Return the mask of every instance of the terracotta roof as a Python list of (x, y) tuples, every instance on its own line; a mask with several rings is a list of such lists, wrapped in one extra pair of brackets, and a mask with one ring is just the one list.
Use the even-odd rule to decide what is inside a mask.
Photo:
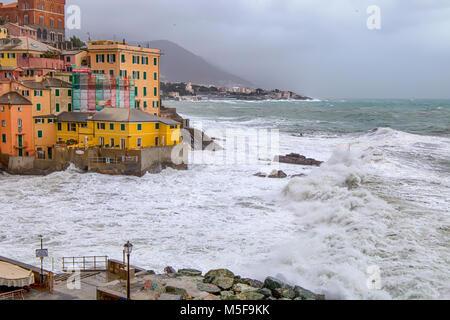
[(169, 125), (178, 125), (179, 123), (171, 120), (158, 117), (136, 109), (116, 108), (111, 107), (107, 107), (97, 113), (90, 119), (94, 121), (117, 122), (158, 122), (163, 123)]
[(45, 52), (50, 51), (55, 52), (59, 52), (61, 51), (51, 46), (30, 38), (26, 37), (16, 37), (12, 38), (0, 39), (0, 51), (11, 51), (15, 50), (32, 51)]
[(32, 105), (32, 103), (27, 99), (22, 96), (16, 92), (10, 92), (5, 94), (0, 97), (0, 104), (5, 105)]
[(47, 78), (49, 79), (45, 79), (41, 82), (33, 81), (29, 80), (20, 82), (23, 84), (23, 85), (33, 89), (39, 89), (60, 88), (72, 88), (72, 84), (69, 83), (59, 79), (53, 78)]

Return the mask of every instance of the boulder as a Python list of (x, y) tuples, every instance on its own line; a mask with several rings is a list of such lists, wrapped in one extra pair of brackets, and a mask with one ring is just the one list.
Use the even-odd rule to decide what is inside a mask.
[(217, 294), (221, 292), (220, 288), (215, 285), (211, 284), (203, 283), (199, 283), (198, 282), (197, 287), (200, 291), (204, 291), (205, 292)]
[(172, 286), (167, 286), (166, 289), (166, 293), (176, 295), (181, 296), (181, 297), (184, 301), (188, 295), (186, 290), (181, 288), (177, 288)]
[(280, 280), (273, 277), (267, 277), (265, 280), (264, 284), (264, 288), (266, 288), (272, 290), (278, 289), (279, 288), (283, 288), (287, 285)]
[(271, 178), (275, 178), (282, 179), (287, 177), (287, 174), (280, 170), (276, 171), (274, 171), (267, 177)]
[(283, 288), (278, 288), (274, 290), (273, 291), (273, 295), (277, 298), (286, 298), (291, 300), (295, 298), (296, 296), (296, 292), (293, 288), (289, 287), (285, 287)]
[(165, 293), (164, 293), (160, 295), (158, 300), (182, 300), (182, 297), (178, 295), (169, 294)]
[(167, 274), (175, 274), (176, 272), (177, 271), (173, 268), (174, 267), (168, 266), (164, 268), (164, 272)]
[(294, 153), (292, 153), (285, 156), (276, 156), (274, 160), (276, 162), (291, 164), (294, 164), (308, 166), (320, 166), (323, 162), (315, 160), (316, 159), (307, 158), (304, 156)]
[(264, 284), (260, 281), (247, 278), (243, 279), (242, 278), (242, 283), (246, 284), (253, 287), (260, 289), (264, 287), (263, 286)]
[(257, 292), (258, 290), (258, 288), (255, 288), (251, 286), (244, 284), (240, 283), (233, 285), (233, 291), (238, 292), (236, 293), (251, 292)]
[(240, 293), (236, 296), (237, 300), (246, 300), (257, 301), (262, 300), (266, 297), (264, 295), (255, 291), (246, 291)]
[(208, 276), (204, 278), (203, 281), (205, 283), (212, 283), (212, 281), (216, 278), (213, 276)]
[(223, 290), (226, 290), (231, 289), (234, 283), (234, 278), (219, 276), (220, 277), (215, 277), (211, 284), (213, 284), (217, 286)]
[(272, 294), (271, 290), (266, 288), (261, 288), (263, 289), (259, 289), (257, 292), (264, 295), (266, 297), (270, 297)]
[(296, 298), (300, 298), (304, 300), (324, 300), (326, 296), (322, 295), (318, 295), (310, 291), (299, 286), (295, 286), (294, 289)]
[(202, 271), (197, 270), (193, 269), (180, 269), (179, 271), (178, 269), (178, 274), (185, 276), (200, 276), (202, 275)]
[(214, 270), (210, 270), (210, 271), (206, 273), (205, 278), (209, 277), (210, 276), (218, 277), (222, 276), (223, 277), (228, 277), (233, 278), (235, 277), (233, 273), (230, 271), (226, 269), (218, 269)]

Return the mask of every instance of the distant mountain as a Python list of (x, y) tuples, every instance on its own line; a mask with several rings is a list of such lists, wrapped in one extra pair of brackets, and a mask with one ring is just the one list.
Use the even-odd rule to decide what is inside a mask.
[(209, 63), (201, 57), (170, 41), (164, 40), (158, 40), (147, 42), (138, 42), (143, 46), (149, 44), (151, 48), (160, 49), (164, 55), (161, 60), (161, 80), (168, 82), (189, 82), (201, 84), (208, 84), (220, 86), (231, 86), (254, 87), (252, 83), (246, 80), (225, 71)]

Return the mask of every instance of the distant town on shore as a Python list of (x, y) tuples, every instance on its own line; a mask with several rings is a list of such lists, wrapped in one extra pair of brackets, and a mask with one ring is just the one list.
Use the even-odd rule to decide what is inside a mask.
[(178, 100), (176, 101), (189, 100), (218, 99), (254, 100), (312, 100), (312, 98), (289, 91), (283, 91), (278, 89), (270, 90), (262, 89), (260, 88), (254, 89), (236, 86), (232, 87), (219, 86), (204, 84), (196, 84), (181, 82), (174, 83), (172, 82), (161, 82), (161, 98), (164, 100)]

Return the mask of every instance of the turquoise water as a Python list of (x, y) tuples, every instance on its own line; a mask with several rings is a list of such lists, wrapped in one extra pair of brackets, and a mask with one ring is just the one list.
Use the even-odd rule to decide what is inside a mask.
[(329, 133), (342, 133), (367, 132), (376, 128), (386, 127), (405, 132), (423, 135), (450, 136), (450, 100), (331, 100), (327, 101), (267, 101), (255, 102), (233, 101), (217, 101), (213, 103), (207, 101), (192, 103), (177, 103), (169, 102), (168, 105), (178, 106), (179, 111), (190, 116), (197, 116), (203, 118), (214, 118), (218, 120), (228, 120), (258, 126), (275, 126), (282, 131), (294, 133), (313, 134), (318, 132)]

